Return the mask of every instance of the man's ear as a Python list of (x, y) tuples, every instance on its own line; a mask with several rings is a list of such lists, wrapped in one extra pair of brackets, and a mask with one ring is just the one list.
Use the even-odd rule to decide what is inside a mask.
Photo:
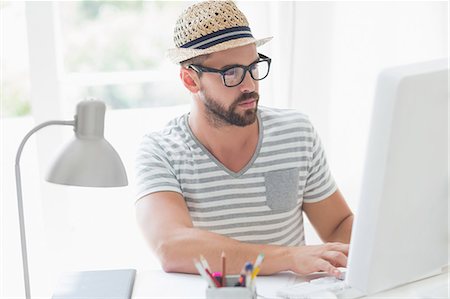
[(198, 92), (200, 88), (199, 86), (199, 82), (198, 78), (194, 72), (184, 67), (181, 67), (180, 72), (180, 77), (185, 87), (192, 93), (196, 93)]

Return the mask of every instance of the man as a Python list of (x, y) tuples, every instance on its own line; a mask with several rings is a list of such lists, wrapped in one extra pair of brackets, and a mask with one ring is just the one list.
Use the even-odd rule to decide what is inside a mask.
[[(271, 39), (253, 39), (246, 18), (233, 2), (208, 1), (195, 4), (184, 11), (177, 21), (174, 37), (176, 48), (169, 51), (170, 58), (181, 65), (180, 78), (194, 99), (191, 112), (172, 121), (163, 131), (146, 135), (141, 145), (137, 160), (138, 199), (136, 205), (138, 222), (146, 239), (160, 260), (164, 270), (170, 272), (198, 273), (192, 261), (201, 254), (205, 256), (214, 271), (219, 270), (221, 251), (227, 254), (227, 268), (229, 273), (239, 273), (246, 261), (253, 261), (259, 253), (265, 253), (265, 259), (260, 274), (271, 274), (281, 271), (293, 271), (300, 274), (324, 271), (336, 276), (341, 275), (337, 267), (346, 266), (353, 216), (332, 179), (319, 138), (307, 117), (295, 111), (258, 107), (259, 95), (259, 82), (269, 74), (271, 59), (258, 53), (256, 47)], [(302, 212), (303, 210), (324, 242), (335, 242), (314, 246), (305, 246)]]

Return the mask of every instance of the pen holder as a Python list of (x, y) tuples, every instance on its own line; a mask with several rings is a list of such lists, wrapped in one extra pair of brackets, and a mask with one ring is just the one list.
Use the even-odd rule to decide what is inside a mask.
[(226, 286), (217, 288), (208, 287), (206, 290), (206, 298), (209, 299), (257, 299), (256, 292), (256, 288), (254, 283), (251, 284), (251, 287), (247, 287), (235, 286), (235, 285), (239, 280), (239, 275), (226, 275)]

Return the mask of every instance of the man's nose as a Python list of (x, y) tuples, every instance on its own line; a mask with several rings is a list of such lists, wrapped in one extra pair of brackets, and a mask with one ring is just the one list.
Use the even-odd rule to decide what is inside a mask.
[(248, 71), (247, 71), (243, 80), (240, 85), (240, 89), (242, 93), (246, 93), (255, 91), (256, 86), (256, 82), (255, 81), (251, 76), (250, 72)]

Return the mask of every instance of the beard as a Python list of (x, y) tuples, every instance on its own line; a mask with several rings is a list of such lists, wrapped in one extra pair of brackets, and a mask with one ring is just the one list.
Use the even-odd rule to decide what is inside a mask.
[[(241, 127), (244, 127), (254, 123), (257, 118), (257, 107), (259, 99), (259, 94), (256, 92), (244, 93), (234, 100), (232, 104), (227, 109), (216, 101), (210, 97), (203, 91), (203, 101), (205, 105), (208, 118), (212, 124), (216, 127), (227, 125), (233, 125)], [(238, 105), (243, 102), (250, 99), (255, 99), (255, 108), (251, 108), (247, 109), (241, 115), (237, 110)]]

